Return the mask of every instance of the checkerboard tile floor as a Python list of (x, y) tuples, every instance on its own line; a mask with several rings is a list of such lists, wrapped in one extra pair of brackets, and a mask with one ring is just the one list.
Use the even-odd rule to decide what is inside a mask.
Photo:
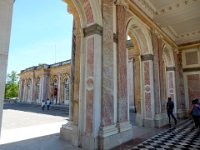
[(192, 120), (190, 120), (177, 127), (170, 128), (170, 129), (155, 136), (133, 147), (132, 150), (200, 150), (200, 130), (194, 128), (194, 124)]

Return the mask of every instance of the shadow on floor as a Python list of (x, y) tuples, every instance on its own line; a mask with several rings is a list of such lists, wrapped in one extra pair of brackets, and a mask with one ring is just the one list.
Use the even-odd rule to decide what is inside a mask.
[(0, 150), (81, 150), (78, 148), (73, 146), (67, 142), (60, 139), (59, 133), (55, 134), (49, 135), (48, 136), (44, 136), (36, 138), (34, 138), (17, 142), (10, 143), (6, 144), (1, 144), (0, 146)]
[(5, 102), (3, 110), (4, 108), (4, 110), (8, 109), (17, 110), (21, 111), (28, 112), (38, 113), (51, 115), (56, 116), (68, 117), (69, 115), (69, 106), (60, 106), (52, 105), (50, 108), (50, 110), (47, 110), (46, 107), (44, 111), (43, 112), (40, 105), (36, 104), (19, 103), (6, 103)]

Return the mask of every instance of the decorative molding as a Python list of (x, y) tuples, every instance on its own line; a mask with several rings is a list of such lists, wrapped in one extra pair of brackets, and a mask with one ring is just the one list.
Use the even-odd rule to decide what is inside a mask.
[(151, 61), (153, 61), (154, 59), (154, 55), (152, 54), (148, 54), (146, 55), (141, 55), (141, 61), (153, 60)]
[(183, 68), (183, 72), (193, 72), (200, 71), (200, 67), (195, 67), (191, 68)]
[(87, 79), (86, 84), (86, 88), (88, 91), (92, 91), (94, 87), (94, 78), (91, 76), (90, 75)]
[(153, 5), (149, 0), (130, 0), (133, 2), (137, 4), (137, 6), (144, 10), (145, 13), (151, 18), (153, 18), (156, 13), (156, 9)]
[(111, 126), (100, 127), (99, 131), (99, 135), (100, 137), (104, 137), (104, 138), (118, 133), (118, 128), (117, 130), (116, 125), (109, 125)]
[(168, 34), (173, 40), (177, 40), (175, 39), (179, 36), (177, 34), (171, 26), (166, 26), (168, 27), (163, 27), (162, 30)]
[(128, 9), (128, 4), (124, 1), (126, 0), (116, 0), (115, 3), (115, 5), (118, 5), (122, 6), (126, 9)]
[(93, 25), (87, 27), (83, 29), (84, 37), (85, 37), (95, 34), (99, 34), (101, 37), (103, 32), (103, 27), (97, 24), (93, 24)]
[(177, 38), (178, 39), (186, 38), (194, 36), (200, 35), (200, 30), (196, 30), (198, 31), (194, 31), (182, 34), (178, 35)]
[(178, 45), (180, 47), (177, 49), (181, 50), (184, 50), (193, 48), (197, 48), (200, 47), (200, 40), (198, 41), (187, 43), (182, 44)]
[(177, 69), (174, 67), (166, 67), (166, 71), (175, 71)]
[(173, 11), (179, 9), (183, 9), (183, 8), (188, 6), (189, 7), (190, 5), (194, 5), (196, 1), (197, 2), (199, 1), (195, 0), (179, 0), (181, 1), (176, 2), (178, 1), (174, 1), (174, 3), (170, 3), (170, 5), (165, 5), (164, 7), (158, 8), (160, 9), (156, 11), (155, 14), (156, 16), (161, 15), (163, 15), (171, 11)]

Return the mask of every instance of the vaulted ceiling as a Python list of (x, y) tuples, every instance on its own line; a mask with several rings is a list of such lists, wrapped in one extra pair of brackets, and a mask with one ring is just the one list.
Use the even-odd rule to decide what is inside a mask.
[(200, 42), (200, 0), (130, 0), (133, 2), (139, 7), (144, 11), (143, 12), (147, 15), (178, 45), (181, 45), (195, 43)]

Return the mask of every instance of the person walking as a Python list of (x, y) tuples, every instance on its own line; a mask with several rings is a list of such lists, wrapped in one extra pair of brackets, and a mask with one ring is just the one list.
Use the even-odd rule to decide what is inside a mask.
[(166, 106), (167, 112), (167, 113), (169, 120), (169, 124), (171, 127), (171, 115), (174, 120), (176, 126), (177, 122), (177, 121), (174, 115), (173, 114), (174, 107), (174, 103), (171, 99), (171, 97), (168, 97), (167, 108)]
[(192, 103), (191, 114), (194, 121), (195, 127), (195, 128), (199, 128), (198, 127), (200, 128), (200, 103), (199, 105), (198, 99), (194, 99), (193, 101), (192, 99)]
[(46, 101), (47, 105), (47, 110), (51, 109), (50, 108), (50, 105), (51, 103), (49, 99), (47, 97), (47, 103)]
[(46, 101), (42, 100), (41, 107), (44, 112), (45, 106), (45, 102)]

